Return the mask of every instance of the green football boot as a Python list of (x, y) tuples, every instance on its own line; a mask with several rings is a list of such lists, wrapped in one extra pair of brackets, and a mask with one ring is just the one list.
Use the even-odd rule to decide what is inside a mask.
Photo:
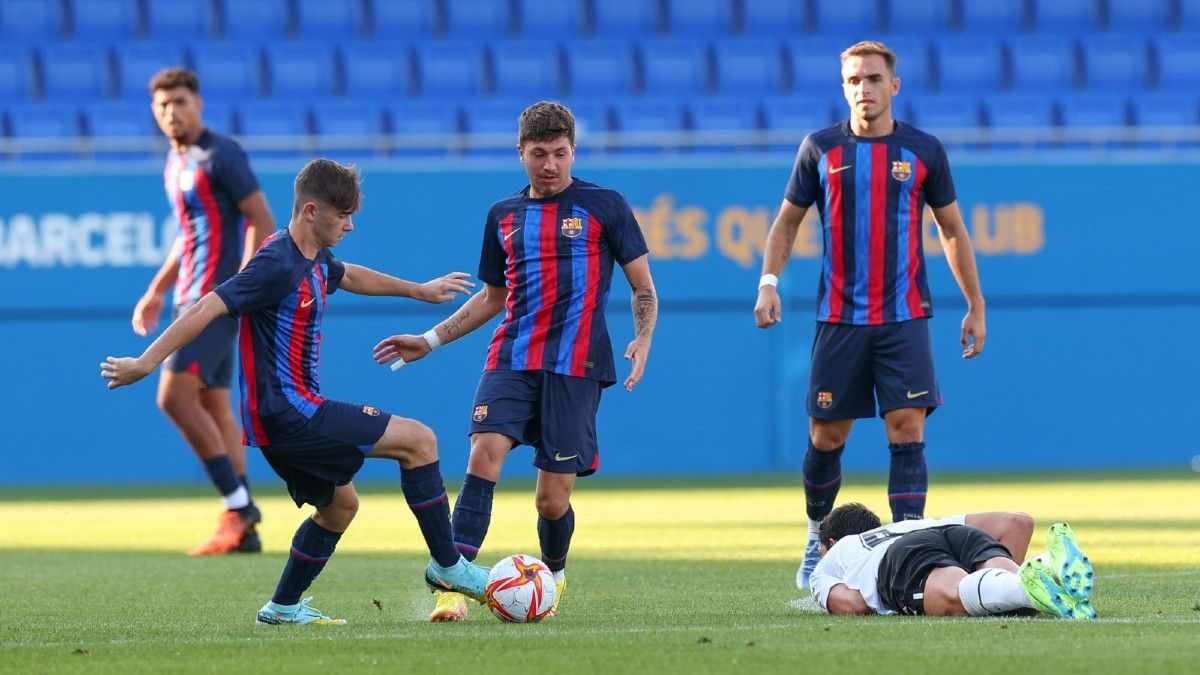
[(1094, 575), (1093, 568), (1087, 557), (1081, 550), (1071, 527), (1066, 523), (1056, 523), (1049, 528), (1048, 543), (1050, 554), (1052, 558), (1052, 570), (1064, 589), (1077, 601), (1087, 601), (1092, 594)]
[(1078, 601), (1060, 585), (1054, 577), (1052, 569), (1038, 557), (1032, 557), (1020, 567), (1020, 580), (1025, 591), (1034, 606), (1039, 612), (1059, 618), (1083, 620), (1091, 620), (1096, 618), (1095, 609), (1086, 601)]

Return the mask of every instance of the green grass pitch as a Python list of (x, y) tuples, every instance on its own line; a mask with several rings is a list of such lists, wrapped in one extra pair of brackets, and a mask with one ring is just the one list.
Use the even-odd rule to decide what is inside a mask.
[[(316, 608), (350, 621), (343, 627), (255, 627), (252, 616), (271, 594), (294, 530), (306, 512), (295, 510), (278, 485), (260, 483), (265, 553), (192, 560), (182, 554), (215, 526), (215, 500), (200, 487), (139, 489), (6, 489), (0, 496), (0, 672), (152, 672), (655, 673), (779, 672), (812, 673), (1194, 673), (1200, 671), (1200, 481), (1194, 472), (1125, 476), (934, 476), (927, 513), (938, 516), (967, 511), (1020, 509), (1036, 516), (1035, 553), (1050, 522), (1068, 519), (1095, 564), (1098, 623), (1075, 623), (1045, 619), (930, 619), (906, 617), (833, 617), (795, 607), (794, 571), (804, 538), (803, 496), (796, 476), (694, 481), (582, 481), (575, 497), (577, 528), (568, 569), (570, 585), (557, 617), (535, 625), (504, 625), (476, 604), (463, 624), (430, 624), (424, 621), (433, 601), (420, 580), (426, 554), (397, 484), (361, 486), (362, 509), (331, 562), (311, 590)], [(512, 552), (538, 552), (530, 483), (517, 483), (498, 492), (491, 531), (480, 562), (489, 563)], [(861, 501), (886, 514), (883, 477), (849, 475), (838, 501)]]

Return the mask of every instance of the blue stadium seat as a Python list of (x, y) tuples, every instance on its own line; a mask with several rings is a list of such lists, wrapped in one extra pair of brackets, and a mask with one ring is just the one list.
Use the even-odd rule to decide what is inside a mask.
[(224, 37), (231, 40), (248, 41), (274, 40), (287, 37), (290, 33), (292, 23), (288, 0), (217, 0), (221, 12), (223, 32)]
[(558, 47), (555, 43), (542, 41), (532, 42), (502, 41), (491, 44), (491, 51), (494, 79), (494, 91), (497, 96), (505, 96), (547, 99), (557, 97), (562, 89), (561, 59)]
[(1133, 96), (1130, 104), (1132, 116), (1131, 121), (1134, 125), (1152, 127), (1193, 127), (1200, 126), (1200, 96), (1193, 90), (1188, 92), (1141, 94)]
[(798, 94), (811, 94), (821, 96), (836, 95), (841, 91), (840, 54), (849, 44), (846, 40), (834, 38), (808, 38), (789, 41), (787, 55), (792, 81), (792, 91)]
[(1191, 34), (1158, 36), (1155, 40), (1158, 68), (1158, 84), (1160, 89), (1172, 92), (1189, 91), (1193, 92), (1200, 91), (1200, 34)]
[[(460, 120), (460, 113), (457, 105), (444, 102), (416, 102), (405, 100), (391, 104), (388, 109), (388, 120), (391, 133), (401, 137), (398, 145), (393, 147), (392, 154), (404, 156), (444, 156), (451, 153), (449, 141), (442, 136), (460, 133), (461, 129)], [(420, 147), (403, 147), (407, 145)]]
[(584, 14), (581, 0), (517, 0), (516, 7), (517, 16), (516, 20), (520, 27), (520, 34), (527, 39), (544, 39), (567, 40), (574, 39), (583, 34), (584, 24)]
[(216, 19), (211, 0), (146, 0), (146, 34), (149, 39), (158, 41), (189, 42), (205, 41), (211, 39), (215, 33)]
[(1166, 31), (1170, 24), (1172, 0), (1108, 0), (1108, 29), (1115, 32), (1127, 32), (1150, 33)]
[[(382, 106), (374, 103), (358, 102), (314, 102), (312, 107), (314, 131), (317, 135), (315, 140), (317, 153), (343, 162), (347, 162), (384, 156), (386, 149), (384, 134), (384, 114)], [(352, 142), (356, 147), (347, 148), (347, 142)]]
[[(79, 111), (74, 105), (38, 103), (40, 104), (8, 105), (8, 115), (10, 135), (18, 139), (40, 139), (53, 143), (57, 141), (65, 143), (71, 139), (78, 139), (81, 131)], [(48, 149), (29, 154), (14, 152), (12, 158), (18, 161), (68, 161), (77, 159), (78, 153), (74, 147), (68, 143), (60, 149)]]
[(984, 93), (998, 90), (1005, 84), (1006, 74), (1002, 68), (1005, 62), (1003, 46), (999, 39), (989, 36), (976, 35), (968, 37), (949, 37), (933, 41), (934, 62), (938, 73), (939, 89), (945, 92), (969, 91)]
[(476, 143), (486, 143), (487, 147), (473, 148), (467, 153), (472, 156), (501, 157), (509, 157), (516, 159), (517, 154), (515, 149), (518, 141), (518, 117), (528, 104), (526, 99), (497, 99), (480, 102), (474, 102), (463, 106), (463, 114), (464, 130), (470, 134), (481, 134), (487, 136), (481, 139), (476, 139)]
[(780, 43), (769, 39), (755, 38), (717, 41), (714, 46), (715, 78), (717, 89), (721, 94), (743, 94), (755, 96), (779, 94), (784, 88), (783, 52)]
[(745, 36), (766, 36), (793, 37), (804, 32), (805, 25), (804, 3), (793, 0), (754, 0), (742, 3), (742, 31)]
[(691, 38), (729, 35), (733, 27), (733, 14), (732, 0), (666, 0), (665, 9), (667, 30), (671, 35), (682, 38)]
[(633, 48), (629, 43), (616, 41), (567, 41), (564, 46), (566, 61), (567, 87), (575, 98), (587, 97), (604, 98), (628, 96), (635, 90)]
[(990, 147), (1001, 150), (1022, 148), (1027, 149), (1039, 149), (1049, 147), (1052, 143), (1019, 137), (1020, 132), (1051, 128), (1056, 126), (1057, 119), (1053, 97), (1048, 95), (1018, 93), (1016, 94), (999, 94), (986, 97), (983, 102), (984, 116), (988, 126), (995, 132), (1008, 135), (991, 143)]
[(936, 134), (939, 130), (952, 129), (967, 129), (981, 126), (982, 122), (979, 99), (971, 95), (948, 93), (939, 95), (929, 94), (914, 98), (908, 105), (908, 116), (899, 118), (923, 129)]
[(649, 95), (659, 96), (701, 94), (710, 90), (709, 58), (707, 43), (681, 40), (648, 40), (642, 42), (642, 60), (644, 72), (644, 89)]
[(20, 101), (31, 97), (32, 69), (31, 53), (29, 48), (4, 43), (0, 45), (0, 101)]
[(776, 152), (795, 154), (804, 135), (828, 127), (836, 121), (845, 118), (846, 105), (843, 101), (824, 96), (814, 96), (801, 92), (794, 96), (765, 98), (761, 99), (764, 128), (775, 136), (784, 135), (791, 142), (785, 142), (781, 139), (771, 144), (770, 149)]
[(140, 31), (137, 0), (73, 0), (70, 7), (74, 39), (83, 42), (103, 42), (107, 43), (135, 38)]
[[(164, 68), (175, 66), (186, 66), (185, 52), (182, 46), (176, 44), (133, 43), (119, 45), (114, 48), (115, 64), (118, 97), (127, 100), (145, 100), (149, 95), (147, 87), (152, 76)], [(205, 93), (202, 87), (201, 94)]]
[[(149, 107), (143, 103), (121, 102), (106, 102), (86, 104), (83, 111), (83, 126), (87, 136), (93, 139), (92, 148), (92, 157), (102, 160), (142, 160), (160, 156), (154, 143), (161, 137)], [(143, 150), (107, 148), (103, 146), (107, 139), (132, 139), (146, 144)]]
[(437, 42), (416, 45), (415, 49), (418, 86), (422, 95), (433, 97), (466, 98), (479, 95), (485, 92), (483, 50), (478, 42)]
[(1040, 35), (1016, 38), (1009, 41), (1009, 52), (1011, 60), (1011, 88), (1017, 92), (1057, 91), (1075, 86), (1078, 81), (1078, 70), (1077, 47), (1074, 39), (1065, 37)]
[(293, 100), (328, 97), (335, 92), (335, 77), (333, 52), (331, 47), (314, 44), (304, 45), (291, 44), (270, 46), (266, 50), (266, 70), (271, 98)]
[(607, 39), (623, 39), (650, 36), (658, 33), (660, 24), (659, 7), (658, 3), (644, 0), (603, 0), (593, 5), (594, 17), (594, 32), (597, 37)]
[(435, 0), (367, 0), (369, 23), (373, 39), (384, 41), (411, 41), (427, 39), (436, 35), (439, 28)]
[(1083, 49), (1084, 81), (1089, 89), (1099, 92), (1104, 91), (1122, 91), (1142, 89), (1146, 88), (1150, 81), (1147, 41), (1141, 36), (1102, 35), (1085, 38), (1082, 44)]
[(259, 50), (245, 45), (223, 44), (202, 44), (191, 48), (192, 63), (200, 82), (201, 90), (206, 98), (215, 101), (235, 101), (259, 96), (263, 89), (261, 58)]
[(231, 103), (204, 99), (204, 104), (202, 112), (202, 119), (205, 127), (217, 132), (232, 135), (241, 133), (239, 121), (235, 106)]
[(748, 145), (728, 142), (720, 137), (726, 132), (752, 132), (761, 129), (760, 111), (757, 102), (743, 98), (707, 98), (693, 101), (690, 106), (691, 128), (700, 135), (693, 147), (696, 153), (727, 153), (747, 149)]
[(306, 107), (294, 103), (270, 101), (265, 102), (239, 103), (238, 108), (241, 120), (241, 133), (243, 144), (252, 158), (269, 158), (292, 159), (309, 156), (311, 153), (301, 146), (310, 134), (309, 114)]
[[(1064, 129), (1069, 132), (1083, 129), (1106, 128), (1123, 128), (1129, 126), (1130, 118), (1126, 98), (1105, 94), (1073, 94), (1059, 97), (1059, 109)], [(1124, 144), (1117, 141), (1095, 141), (1071, 137), (1074, 138), (1063, 145), (1067, 149), (1094, 149), (1106, 147), (1116, 147)]]
[(603, 134), (611, 132), (611, 111), (609, 105), (605, 102), (593, 101), (566, 101), (565, 103), (571, 110), (576, 120), (576, 156), (585, 156), (604, 152), (607, 148)]
[(1177, 0), (1179, 4), (1178, 13), (1179, 11), (1177, 28), (1181, 31), (1187, 33), (1193, 33), (1200, 32), (1200, 0)]
[(344, 78), (344, 93), (349, 98), (360, 98), (369, 96), (391, 98), (408, 95), (412, 88), (411, 57), (407, 47), (398, 45), (352, 43), (342, 46), (342, 54)]
[(875, 39), (883, 25), (883, 15), (880, 0), (813, 0), (813, 30), (817, 35), (834, 36), (848, 36), (847, 46), (860, 39)]
[(1095, 31), (1098, 27), (1098, 9), (1097, 0), (1034, 0), (1032, 15), (1032, 24), (1036, 31), (1069, 34), (1077, 34)]
[(64, 34), (63, 5), (58, 2), (49, 2), (45, 0), (0, 0), (0, 45), (23, 44), (37, 44), (56, 41)]
[(923, 36), (944, 35), (950, 32), (952, 19), (952, 0), (892, 0), (889, 14), (889, 28), (891, 32)]
[(1026, 14), (1026, 3), (1021, 1), (962, 0), (960, 28), (963, 33), (991, 35), (1005, 35), (1018, 33), (1028, 25), (1029, 20)]
[(41, 61), (43, 76), (42, 88), (43, 98), (50, 100), (74, 100), (107, 98), (111, 89), (110, 60), (107, 48), (70, 44), (47, 46), (41, 50)]
[[(684, 128), (683, 107), (678, 99), (627, 99), (614, 102), (613, 109), (614, 130), (627, 133), (678, 132)], [(616, 149), (623, 154), (660, 154), (667, 144), (655, 139), (630, 140)]]
[(446, 21), (446, 35), (455, 38), (487, 41), (502, 39), (510, 34), (512, 27), (512, 15), (508, 0), (456, 0), (445, 3)]
[(932, 41), (927, 42), (923, 37), (901, 36), (888, 37), (885, 43), (897, 57), (896, 74), (902, 81), (902, 90), (908, 94), (919, 94), (930, 89), (933, 83), (931, 59), (929, 46)]
[(298, 38), (308, 40), (326, 40), (333, 39), (345, 41), (352, 41), (362, 36), (361, 0), (296, 0), (296, 32)]

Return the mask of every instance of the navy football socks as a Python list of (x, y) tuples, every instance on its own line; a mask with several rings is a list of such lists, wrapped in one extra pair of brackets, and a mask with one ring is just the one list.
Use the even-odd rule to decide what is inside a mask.
[(928, 486), (928, 474), (924, 452), (925, 442), (913, 443), (890, 443), (888, 447), (891, 455), (890, 471), (888, 485), (888, 496), (894, 522), (923, 518)]
[(565, 567), (569, 547), (574, 528), (574, 515), (573, 508), (569, 505), (565, 514), (556, 520), (549, 520), (539, 515), (537, 526), (541, 550), (542, 561), (555, 573), (562, 571)]
[(295, 605), (319, 574), (334, 551), (342, 534), (325, 529), (308, 517), (297, 530), (294, 536), (289, 557), (277, 586), (272, 602), (281, 605)]
[(840, 458), (844, 450), (844, 444), (828, 452), (821, 451), (814, 447), (810, 439), (803, 466), (803, 473), (807, 515), (811, 521), (819, 522), (831, 512), (840, 488), (841, 476)]
[(214, 485), (222, 496), (230, 495), (243, 487), (236, 474), (231, 460), (226, 454), (203, 460), (205, 469)]
[(432, 557), (441, 567), (449, 567), (457, 563), (460, 555), (454, 544), (450, 518), (448, 499), (440, 472), (440, 466), (438, 460), (432, 463), (407, 469), (401, 466), (401, 486), (407, 502), (416, 519)]
[(468, 473), (465, 477), (463, 485), (455, 503), (452, 519), (452, 527), (455, 547), (468, 561), (475, 561), (489, 528), (495, 486), (495, 482)]

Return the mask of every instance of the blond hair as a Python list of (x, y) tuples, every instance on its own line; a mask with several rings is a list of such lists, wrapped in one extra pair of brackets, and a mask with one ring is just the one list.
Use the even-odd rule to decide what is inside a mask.
[(895, 54), (881, 41), (861, 41), (852, 45), (840, 54), (840, 59), (843, 64), (849, 58), (853, 56), (864, 57), (870, 55), (878, 55), (883, 58), (891, 74), (895, 76), (895, 68), (897, 59)]

